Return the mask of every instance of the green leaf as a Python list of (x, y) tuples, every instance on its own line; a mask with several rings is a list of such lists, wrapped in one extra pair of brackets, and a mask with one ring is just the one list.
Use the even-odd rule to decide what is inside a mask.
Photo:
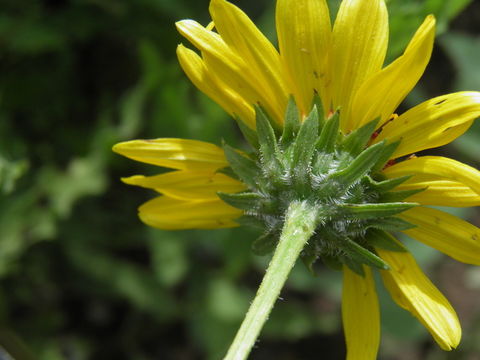
[(97, 153), (91, 152), (88, 157), (78, 158), (73, 158), (70, 162), (66, 171), (59, 171), (53, 168), (46, 170), (41, 175), (37, 174), (43, 185), (51, 197), (51, 207), (60, 217), (68, 217), (72, 210), (77, 200), (85, 196), (101, 194), (107, 186), (107, 180), (103, 171), (103, 161)]
[(473, 34), (469, 35), (465, 33), (458, 33), (452, 32), (446, 34), (439, 39), (443, 49), (445, 49), (450, 59), (458, 72), (455, 81), (455, 89), (480, 89), (480, 73), (478, 70), (478, 65), (480, 62), (480, 38)]
[(321, 258), (322, 262), (328, 267), (333, 270), (339, 271), (342, 270), (342, 263), (337, 258), (324, 255), (322, 255)]
[(341, 261), (347, 266), (354, 272), (360, 276), (365, 277), (365, 272), (363, 268), (363, 264), (362, 262), (358, 262), (357, 260), (345, 255), (346, 256), (341, 257)]
[(237, 116), (236, 115), (235, 119), (238, 126), (242, 134), (247, 141), (254, 149), (258, 149), (259, 147), (257, 132), (249, 127)]
[(413, 175), (408, 175), (400, 177), (386, 180), (378, 182), (370, 178), (368, 178), (370, 187), (376, 192), (380, 192), (381, 193), (386, 192), (393, 189), (399, 185), (410, 179)]
[(236, 222), (242, 226), (249, 227), (250, 227), (263, 230), (265, 227), (265, 225), (263, 221), (256, 217), (251, 215), (244, 215), (239, 218), (235, 219), (235, 223)]
[[(478, 64), (480, 64), (480, 37), (475, 34), (460, 33), (450, 32), (441, 37), (439, 40), (442, 47), (447, 53), (454, 66), (457, 71), (453, 87), (455, 90), (474, 89), (480, 89), (480, 71), (478, 71)], [(461, 152), (463, 158), (468, 159), (473, 162), (478, 161), (478, 155), (480, 152), (480, 143), (478, 140), (480, 132), (480, 122), (475, 122), (471, 128), (460, 138), (451, 144)]]
[(412, 208), (419, 205), (418, 203), (396, 202), (397, 203), (363, 204), (353, 204), (339, 205), (338, 208), (343, 210), (347, 212), (352, 218), (357, 219), (371, 219), (391, 216), (402, 212)]
[(232, 178), (240, 181), (239, 177), (237, 175), (233, 170), (231, 167), (224, 167), (226, 168), (219, 169), (215, 172), (220, 173), (221, 173), (226, 175)]
[(252, 244), (252, 251), (257, 255), (263, 256), (273, 252), (278, 241), (279, 237), (277, 234), (267, 233), (266, 233), (255, 240)]
[(226, 158), (230, 165), (233, 170), (237, 175), (243, 182), (251, 187), (256, 187), (256, 180), (258, 168), (256, 164), (253, 160), (242, 155), (238, 151), (226, 144), (224, 144), (223, 147)]
[(380, 202), (395, 202), (402, 201), (407, 198), (418, 193), (422, 192), (427, 189), (425, 188), (406, 190), (390, 192), (387, 192), (381, 195), (379, 199)]
[(323, 127), (325, 124), (325, 113), (322, 100), (318, 93), (315, 90), (314, 95), (312, 102), (312, 108), (316, 107), (318, 115), (319, 123), (319, 129), (323, 129)]
[(300, 128), (301, 124), (299, 112), (294, 100), (293, 96), (290, 96), (287, 106), (283, 131), (280, 142), (286, 148), (294, 139)]
[(98, 283), (102, 285), (103, 291), (109, 291), (120, 296), (127, 301), (133, 306), (152, 315), (160, 321), (174, 317), (176, 303), (172, 294), (162, 288), (151, 270), (139, 265), (125, 261), (120, 261), (118, 257), (113, 257), (101, 248), (90, 248), (84, 244), (71, 244), (66, 253), (66, 257), (79, 272), (87, 274)]
[(370, 229), (365, 237), (371, 246), (382, 248), (386, 250), (398, 252), (404, 252), (408, 251), (401, 242), (397, 240), (390, 234), (382, 230)]
[(354, 241), (347, 238), (345, 238), (342, 245), (347, 252), (352, 258), (354, 260), (356, 260), (367, 265), (373, 266), (383, 270), (387, 270), (391, 267), (379, 257), (367, 249), (363, 247)]
[(29, 162), (25, 159), (14, 161), (9, 161), (8, 159), (4, 158), (0, 155), (0, 192), (4, 194), (8, 194), (14, 190), (16, 181), (22, 177), (27, 171), (29, 167)]
[(355, 130), (346, 137), (343, 142), (343, 146), (344, 150), (355, 156), (356, 156), (362, 152), (368, 143), (372, 136), (381, 118), (376, 118), (376, 119), (359, 128)]
[(248, 296), (237, 286), (223, 273), (213, 275), (208, 283), (208, 287), (206, 303), (207, 308), (203, 311), (211, 313), (215, 320), (223, 324), (224, 323), (235, 322), (242, 318), (244, 312), (244, 308), (248, 306)]
[(302, 254), (301, 259), (303, 263), (312, 275), (316, 276), (317, 274), (313, 266), (318, 258), (318, 256), (314, 254), (306, 254), (308, 255), (303, 255)]
[(372, 166), (371, 170), (372, 174), (382, 170), (388, 162), (400, 143), (400, 141), (395, 141), (397, 142), (390, 143), (384, 146), (381, 154), (376, 161), (376, 163)]
[(316, 147), (319, 151), (322, 151), (327, 153), (331, 153), (335, 150), (335, 146), (339, 132), (339, 122), (340, 116), (339, 111), (336, 111), (326, 122), (321, 131), (320, 136), (317, 142)]
[(263, 197), (256, 193), (241, 193), (233, 194), (229, 193), (217, 192), (217, 195), (224, 201), (228, 204), (239, 209), (246, 210), (250, 210), (254, 209), (263, 198)]
[(369, 228), (393, 232), (403, 231), (410, 229), (417, 227), (416, 226), (402, 219), (395, 217), (387, 217), (385, 218), (378, 218), (373, 220), (365, 226)]
[(260, 145), (261, 161), (264, 165), (271, 165), (277, 163), (278, 146), (275, 134), (272, 126), (266, 114), (260, 107), (255, 105), (256, 120), (256, 124), (258, 139)]
[(190, 263), (187, 258), (186, 249), (186, 244), (172, 236), (163, 233), (162, 236), (155, 237), (151, 236), (148, 240), (147, 244), (150, 257), (150, 264), (155, 275), (159, 282), (166, 287), (171, 287), (180, 283), (184, 278), (187, 273)]
[(396, 57), (402, 53), (415, 32), (427, 15), (434, 14), (437, 19), (437, 35), (444, 33), (448, 28), (448, 23), (466, 6), (473, 0), (427, 0), (423, 1), (415, 0), (388, 0), (390, 32), (388, 55), (386, 63), (390, 62)]
[(293, 168), (300, 174), (305, 174), (310, 164), (315, 149), (315, 145), (318, 135), (318, 114), (316, 108), (314, 108), (302, 124), (297, 137), (293, 145), (292, 156), (292, 160)]
[(348, 187), (366, 175), (381, 155), (385, 144), (385, 142), (381, 142), (367, 148), (359, 155), (345, 168), (331, 175), (331, 178), (336, 180), (343, 185), (344, 189)]

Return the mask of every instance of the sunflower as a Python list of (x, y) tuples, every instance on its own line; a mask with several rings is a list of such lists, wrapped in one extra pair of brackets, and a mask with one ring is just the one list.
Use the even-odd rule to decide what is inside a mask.
[(299, 255), (310, 269), (317, 259), (343, 272), (342, 315), (349, 359), (375, 359), (380, 339), (379, 310), (372, 270), (378, 269), (385, 286), (397, 304), (407, 310), (425, 326), (442, 349), (451, 350), (460, 343), (461, 330), (457, 316), (448, 301), (423, 273), (410, 253), (391, 233), (401, 232), (464, 263), (480, 265), (480, 231), (476, 226), (431, 206), (469, 207), (480, 205), (480, 172), (466, 164), (440, 156), (416, 156), (411, 154), (449, 143), (464, 133), (480, 114), (480, 92), (457, 92), (428, 100), (399, 115), (394, 112), (423, 74), (431, 55), (435, 33), (435, 18), (428, 15), (400, 57), (384, 67), (388, 38), (388, 14), (384, 0), (343, 0), (332, 28), (326, 0), (277, 0), (276, 23), (279, 50), (262, 34), (244, 12), (226, 0), (212, 0), (210, 4), (212, 23), (205, 27), (191, 19), (178, 22), (177, 29), (200, 53), (179, 44), (177, 52), (180, 65), (194, 85), (225, 109), (237, 122), (250, 146), (249, 150), (241, 151), (226, 145), (222, 147), (201, 141), (170, 138), (128, 141), (115, 145), (114, 151), (135, 160), (176, 170), (156, 176), (134, 176), (122, 179), (125, 183), (153, 189), (162, 194), (139, 207), (139, 217), (148, 225), (162, 229), (209, 229), (251, 224), (263, 228), (263, 235), (252, 244), (259, 254), (274, 252), (267, 274), (228, 355), (227, 359), (241, 359), (247, 356), (290, 270)]

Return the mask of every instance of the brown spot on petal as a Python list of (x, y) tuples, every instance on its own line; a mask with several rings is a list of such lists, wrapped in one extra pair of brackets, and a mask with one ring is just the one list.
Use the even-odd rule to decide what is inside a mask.
[(390, 159), (392, 160), (389, 160), (386, 164), (383, 169), (387, 169), (387, 168), (396, 164), (396, 160), (394, 159)]
[(372, 141), (377, 138), (380, 132), (379, 131), (375, 131), (371, 136), (370, 141)]

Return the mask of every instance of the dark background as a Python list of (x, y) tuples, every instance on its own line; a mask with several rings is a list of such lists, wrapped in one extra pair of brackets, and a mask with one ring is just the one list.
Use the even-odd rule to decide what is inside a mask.
[[(222, 139), (242, 145), (233, 121), (216, 105), (192, 87), (176, 63), (175, 46), (183, 41), (174, 28), (174, 21), (191, 17), (206, 25), (209, 21), (207, 0), (0, 0), (0, 346), (0, 359), (30, 360), (91, 359), (221, 359), (255, 293), (268, 259), (251, 255), (250, 244), (257, 234), (243, 229), (169, 232), (147, 228), (136, 218), (136, 207), (155, 194), (121, 184), (119, 177), (137, 174), (154, 174), (161, 170), (122, 158), (110, 152), (113, 143), (137, 138), (184, 137), (220, 143)], [(421, 82), (406, 101), (403, 109), (437, 95), (459, 90), (480, 90), (480, 2), (465, 0), (389, 0), (391, 29), (390, 60), (399, 54), (426, 14), (436, 13), (439, 32), (433, 58)], [(298, 263), (250, 359), (343, 359), (345, 350), (340, 318), (341, 275), (319, 267), (319, 277), (313, 277)], [(425, 329), (403, 310), (395, 306), (380, 285), (379, 290), (382, 306), (382, 346), (379, 359), (391, 360), (480, 359), (480, 269), (460, 264), (407, 238), (406, 243), (424, 269), (457, 309), (465, 332), (459, 350), (447, 354), (438, 349)], [(480, 152), (480, 127), (475, 125), (466, 135), (448, 146), (430, 153), (446, 155), (478, 167)], [(236, 1), (274, 41), (273, 0)], [(457, 209), (455, 213), (479, 225), (478, 213), (470, 209)], [(330, 1), (335, 10), (339, 1)]]

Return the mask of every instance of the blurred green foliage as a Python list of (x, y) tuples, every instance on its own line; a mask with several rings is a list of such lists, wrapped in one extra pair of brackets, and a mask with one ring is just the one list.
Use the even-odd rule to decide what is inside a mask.
[[(98, 359), (221, 359), (254, 294), (268, 259), (250, 255), (250, 244), (256, 235), (245, 229), (168, 232), (146, 228), (136, 217), (136, 207), (154, 194), (121, 184), (119, 177), (137, 173), (152, 174), (160, 170), (124, 159), (110, 153), (115, 142), (137, 138), (172, 137), (192, 138), (220, 143), (221, 139), (241, 145), (238, 131), (222, 110), (189, 84), (175, 60), (175, 45), (182, 41), (173, 28), (176, 20), (190, 17), (208, 23), (208, 1), (178, 0), (4, 0), (0, 2), (0, 340), (0, 359), (5, 351), (17, 360)], [(296, 267), (276, 308), (252, 357), (260, 359), (314, 359), (321, 353), (327, 359), (343, 358), (344, 349), (339, 314), (341, 274), (320, 268), (318, 277), (313, 277), (301, 266)], [(467, 0), (389, 0), (391, 35), (389, 60), (398, 55), (427, 13), (437, 14), (441, 39), (423, 83), (407, 101), (412, 105), (430, 96), (458, 89), (480, 90), (480, 53), (479, 30), (471, 19), (480, 11), (478, 3), (473, 3), (449, 33), (447, 24), (471, 2)], [(382, 349), (383, 359), (468, 359), (480, 350), (480, 307), (453, 292), (448, 280), (453, 281), (472, 298), (480, 293), (480, 272), (446, 260), (428, 248), (407, 240), (419, 260), (457, 305), (467, 331), (460, 352), (441, 354), (418, 323), (390, 301), (380, 286), (384, 327)], [(442, 152), (478, 166), (480, 128), (476, 127)], [(273, 40), (274, 36), (273, 1), (237, 1)], [(478, 223), (475, 212), (468, 211), (463, 215)], [(339, 1), (331, 0), (332, 9), (337, 9)], [(454, 269), (455, 278), (446, 269)]]

